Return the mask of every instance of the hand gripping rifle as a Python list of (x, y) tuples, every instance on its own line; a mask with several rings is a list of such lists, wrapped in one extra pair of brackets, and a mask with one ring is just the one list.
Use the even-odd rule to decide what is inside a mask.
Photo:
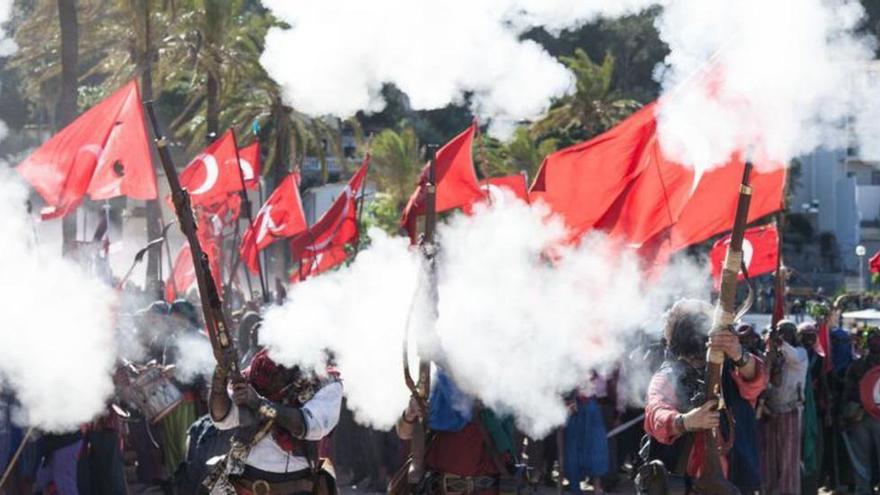
[(233, 342), (230, 337), (228, 320), (222, 309), (222, 302), (211, 271), (208, 258), (202, 249), (197, 234), (197, 224), (193, 214), (189, 193), (181, 185), (167, 145), (167, 141), (160, 130), (152, 102), (144, 103), (154, 134), (157, 151), (171, 190), (172, 200), (178, 217), (180, 228), (189, 243), (207, 332), (216, 357), (220, 366), (226, 366), (233, 381), (243, 380), (239, 366), (238, 357)]
[[(411, 443), (411, 453), (412, 459), (408, 474), (408, 481), (412, 490), (416, 491), (424, 476), (424, 459), (426, 454), (429, 406), (428, 399), (430, 391), (430, 361), (422, 357), (424, 345), (420, 346), (420, 353), (418, 369), (418, 383), (414, 381), (409, 368), (408, 351), (408, 340), (404, 338), (403, 359), (405, 382), (421, 411), (421, 419), (414, 425)], [(425, 185), (425, 229), (420, 244), (424, 257), (427, 271), (430, 309), (429, 322), (435, 322), (437, 311), (437, 279), (435, 259), (436, 250), (435, 235), (437, 218), (436, 205), (436, 174), (435, 155), (437, 147), (429, 144), (427, 150), (430, 158), (428, 172), (428, 179)]]
[[(747, 222), (752, 189), (749, 183), (752, 167), (751, 160), (746, 160), (743, 177), (740, 187), (734, 225), (721, 276), (720, 294), (715, 310), (711, 334), (730, 331), (736, 317), (736, 294), (739, 271), (744, 267), (742, 246)], [(740, 491), (724, 477), (721, 465), (721, 459), (724, 442), (719, 428), (701, 433), (706, 441), (701, 473), (695, 484), (695, 493), (707, 495), (739, 495)], [(707, 353), (706, 386), (705, 400), (717, 400), (719, 410), (725, 408), (721, 388), (722, 371), (725, 359), (724, 352), (710, 351)], [(733, 423), (729, 429), (733, 432)]]

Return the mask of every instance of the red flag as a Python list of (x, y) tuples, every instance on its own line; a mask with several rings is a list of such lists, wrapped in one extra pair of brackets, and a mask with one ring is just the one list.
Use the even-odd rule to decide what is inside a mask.
[(563, 149), (546, 157), (537, 175), (529, 193), (531, 201), (542, 200), (555, 212), (561, 215), (576, 235), (582, 234), (593, 228), (608, 211), (630, 182), (639, 176), (647, 167), (651, 156), (651, 147), (656, 146), (655, 103), (643, 108), (610, 130), (586, 142)]
[(503, 201), (504, 196), (502, 190), (506, 191), (526, 203), (529, 203), (528, 186), (524, 174), (514, 174), (509, 176), (489, 178), (479, 182), (480, 188), (483, 193), (483, 197), (476, 201), (463, 207), (464, 213), (471, 214), (476, 204), (486, 202), (491, 203)]
[(880, 273), (880, 250), (870, 258), (869, 263), (869, 268), (872, 273)]
[[(778, 250), (779, 242), (778, 234), (775, 224), (746, 229), (743, 241), (743, 259), (750, 277), (754, 277), (776, 271), (779, 254)], [(719, 287), (724, 260), (730, 241), (730, 234), (716, 241), (710, 253), (711, 269), (716, 288)], [(743, 280), (744, 276), (741, 272), (738, 280)]]
[(177, 295), (183, 296), (196, 282), (195, 270), (193, 263), (192, 254), (188, 244), (184, 244), (179, 251), (175, 260), (171, 274), (165, 284), (166, 298), (167, 302), (172, 302), (179, 297)]
[(250, 171), (240, 170), (234, 134), (230, 128), (218, 139), (209, 145), (188, 164), (180, 174), (181, 185), (188, 190), (194, 205), (210, 204), (225, 200), (225, 196), (242, 190), (242, 175), (246, 176)]
[(254, 141), (253, 143), (239, 150), (239, 160), (247, 189), (256, 190), (259, 186), (259, 180), (261, 173), (261, 163), (260, 146), (259, 141)]
[[(715, 235), (730, 230), (733, 224), (744, 167), (742, 160), (733, 160), (728, 165), (707, 171), (670, 231), (671, 247), (676, 250), (704, 241)], [(786, 171), (782, 166), (774, 167), (760, 167), (761, 170), (772, 170), (767, 172), (753, 171), (750, 177), (750, 183), (753, 190), (747, 221), (752, 222), (780, 210), (782, 206)]]
[(294, 271), (290, 278), (290, 283), (296, 283), (325, 272), (345, 262), (347, 258), (345, 248), (341, 246), (335, 246), (318, 253), (316, 256), (302, 259), (299, 270)]
[(92, 199), (106, 199), (123, 195), (136, 199), (149, 200), (157, 198), (157, 190), (137, 83), (133, 80), (83, 114), (44, 143), (17, 167), (18, 172), (27, 180), (48, 204), (43, 213), (45, 219), (64, 216), (78, 206), (87, 192)]
[(346, 186), (331, 206), (321, 217), (317, 222), (306, 231), (291, 240), (291, 251), (293, 258), (302, 260), (315, 257), (322, 252), (336, 248), (341, 248), (350, 243), (357, 242), (359, 237), (357, 211), (357, 197), (362, 189), (369, 166), (371, 156), (367, 155), (362, 165), (351, 178)]
[[(656, 135), (656, 103), (652, 103), (634, 114), (613, 129), (587, 142), (550, 155), (543, 164), (530, 191), (530, 198), (543, 200), (556, 212), (563, 215), (575, 239), (593, 229), (602, 229), (621, 241), (643, 247), (645, 252), (655, 252), (654, 259), (663, 259), (675, 251), (731, 228), (744, 162), (736, 155), (728, 163), (703, 174), (665, 158)], [(752, 174), (752, 184), (755, 190), (749, 217), (751, 221), (778, 210), (781, 206), (785, 171), (777, 165), (774, 172)], [(767, 165), (757, 167), (767, 171), (775, 167)], [(660, 239), (668, 243), (661, 247)]]
[[(478, 185), (472, 159), (472, 146), (477, 124), (472, 124), (468, 128), (439, 149), (435, 156), (436, 192), (436, 210), (440, 212), (465, 206), (484, 196)], [(429, 165), (426, 164), (421, 173), (418, 186), (411, 196), (401, 218), (401, 226), (408, 231), (411, 239), (415, 239), (416, 218), (425, 213), (425, 188), (429, 175)]]
[[(744, 166), (742, 162), (734, 162), (723, 167), (710, 170), (703, 175), (698, 186), (682, 209), (677, 221), (670, 227), (659, 232), (651, 239), (641, 245), (638, 251), (641, 257), (649, 266), (648, 271), (660, 270), (674, 253), (691, 245), (702, 242), (713, 236), (730, 230), (733, 223)], [(749, 223), (781, 210), (786, 173), (784, 169), (776, 169), (769, 172), (752, 171), (750, 181), (753, 191), (748, 218)]]
[(258, 272), (258, 253), (276, 240), (291, 237), (307, 229), (307, 225), (304, 215), (298, 187), (299, 179), (299, 173), (291, 173), (281, 182), (262, 207), (242, 237), (240, 248), (241, 257), (247, 267), (254, 273)]
[(827, 319), (821, 319), (818, 324), (817, 346), (821, 349), (816, 351), (823, 356), (823, 370), (826, 374), (833, 369), (833, 365), (831, 357), (830, 336), (830, 331)]

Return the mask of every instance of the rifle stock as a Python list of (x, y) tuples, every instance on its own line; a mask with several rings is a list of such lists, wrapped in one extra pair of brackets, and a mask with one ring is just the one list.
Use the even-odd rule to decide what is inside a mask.
[[(421, 418), (414, 426), (411, 444), (412, 461), (408, 473), (408, 480), (411, 487), (416, 487), (423, 479), (425, 470), (424, 461), (426, 453), (429, 405), (428, 400), (430, 392), (430, 361), (424, 358), (424, 345), (419, 345), (418, 381), (411, 389), (414, 397), (419, 404), (422, 411)], [(428, 274), (430, 314), (436, 317), (437, 309), (437, 283), (435, 259), (434, 255), (436, 251), (435, 236), (437, 215), (436, 208), (436, 179), (435, 160), (436, 146), (430, 144), (427, 149), (430, 158), (428, 179), (426, 184), (425, 231), (420, 243), (425, 259), (426, 267)], [(408, 376), (408, 363), (404, 362), (406, 369)], [(411, 378), (407, 376), (407, 381), (411, 383)], [(429, 321), (434, 321), (433, 316)]]
[[(741, 183), (734, 224), (722, 272), (720, 292), (714, 315), (711, 333), (729, 331), (734, 322), (736, 309), (736, 292), (739, 272), (743, 265), (743, 241), (747, 222), (752, 190), (749, 184), (752, 167), (751, 161), (746, 161), (743, 178)], [(724, 477), (721, 462), (723, 440), (719, 428), (701, 433), (705, 440), (705, 449), (701, 473), (695, 484), (695, 492), (700, 494), (723, 495), (740, 495), (739, 490)], [(721, 387), (722, 372), (725, 358), (724, 353), (710, 350), (707, 354), (706, 387), (705, 400), (718, 400), (718, 410), (725, 408)]]
[(167, 178), (180, 228), (189, 243), (206, 327), (215, 355), (225, 357), (219, 365), (228, 367), (233, 381), (243, 380), (236, 351), (229, 332), (229, 323), (222, 309), (222, 302), (212, 274), (208, 258), (202, 249), (197, 234), (198, 227), (193, 212), (189, 194), (181, 185), (168, 148), (167, 140), (161, 132), (152, 102), (148, 101), (144, 103), (154, 134), (154, 140), (163, 170)]

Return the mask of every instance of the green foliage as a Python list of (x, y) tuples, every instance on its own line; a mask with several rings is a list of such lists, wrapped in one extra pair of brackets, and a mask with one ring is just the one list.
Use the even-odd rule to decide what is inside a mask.
[(614, 72), (615, 58), (608, 53), (601, 64), (595, 64), (584, 50), (577, 48), (573, 57), (560, 57), (576, 78), (576, 89), (574, 94), (562, 98), (551, 108), (546, 117), (533, 125), (531, 133), (543, 139), (556, 138), (564, 147), (604, 132), (629, 115), (641, 105), (631, 98), (621, 97), (612, 85), (612, 76)]
[(389, 194), (380, 192), (375, 194), (372, 200), (368, 202), (366, 207), (365, 224), (368, 226), (375, 226), (390, 234), (397, 234), (400, 230), (399, 224), (400, 220), (400, 212), (396, 200)]
[(405, 125), (399, 132), (392, 129), (386, 129), (373, 138), (371, 145), (372, 162), (371, 173), (372, 179), (376, 181), (378, 189), (389, 197), (383, 201), (391, 203), (397, 211), (398, 218), (406, 202), (416, 183), (420, 172), (419, 141), (412, 127)]

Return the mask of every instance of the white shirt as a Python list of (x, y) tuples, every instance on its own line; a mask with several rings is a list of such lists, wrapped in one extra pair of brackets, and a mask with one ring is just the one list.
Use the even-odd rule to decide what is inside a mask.
[(783, 356), (784, 361), (781, 376), (780, 387), (769, 386), (771, 392), (768, 396), (768, 405), (774, 413), (784, 413), (803, 407), (804, 390), (808, 365), (808, 353), (803, 347), (795, 347), (783, 341), (779, 348)]
[[(343, 388), (341, 382), (332, 382), (319, 389), (316, 394), (301, 408), (305, 422), (305, 440), (312, 441), (317, 441), (329, 434), (338, 423), (343, 392)], [(272, 435), (268, 434), (253, 446), (246, 460), (246, 464), (263, 471), (278, 473), (285, 473), (298, 471), (309, 468), (308, 460), (304, 457), (291, 455), (280, 447), (274, 440)], [(239, 426), (239, 407), (232, 402), (229, 413), (220, 421), (214, 421), (215, 426), (221, 430), (227, 430)]]

